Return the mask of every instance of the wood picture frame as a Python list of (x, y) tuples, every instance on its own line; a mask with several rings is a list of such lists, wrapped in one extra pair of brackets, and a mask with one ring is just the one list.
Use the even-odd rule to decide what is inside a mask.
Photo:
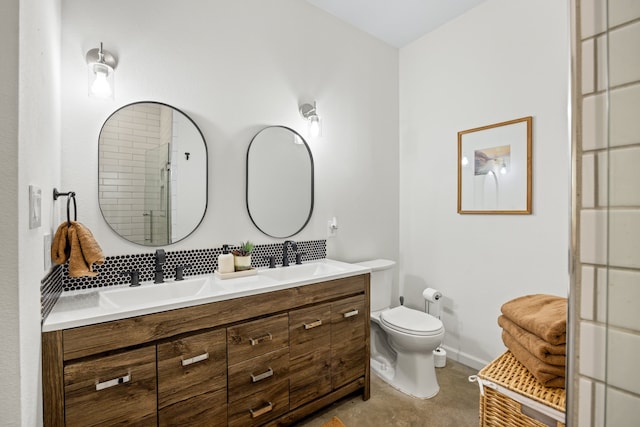
[(458, 132), (458, 200), (457, 213), (462, 214), (532, 214), (532, 116), (525, 117)]

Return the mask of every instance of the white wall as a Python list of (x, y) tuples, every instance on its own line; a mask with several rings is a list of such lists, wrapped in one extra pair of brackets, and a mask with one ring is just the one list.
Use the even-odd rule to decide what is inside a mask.
[[(42, 424), (40, 336), (40, 281), (46, 273), (44, 265), (45, 254), (43, 236), (53, 232), (58, 220), (52, 209), (53, 202), (51, 194), (54, 186), (59, 186), (60, 170), (60, 98), (59, 94), (60, 64), (60, 1), (44, 2), (33, 0), (20, 0), (19, 38), (19, 127), (17, 207), (9, 221), (17, 221), (19, 269), (19, 280), (9, 281), (6, 286), (18, 286), (19, 304), (13, 308), (19, 310), (19, 328), (14, 325), (11, 335), (19, 331), (20, 343), (18, 348), (3, 341), (2, 347), (19, 354), (20, 368), (18, 373), (20, 380), (20, 391), (3, 385), (3, 389), (11, 393), (9, 400), (0, 399), (8, 405), (7, 411), (0, 410), (2, 417), (9, 416), (9, 426), (20, 417), (20, 424), (27, 426)], [(42, 191), (42, 215), (40, 228), (29, 229), (28, 192), (29, 185), (38, 186)], [(19, 394), (20, 402), (15, 401)]]
[[(189, 0), (184, 2), (143, 0), (137, 1), (62, 0), (62, 92), (63, 188), (77, 191), (79, 219), (93, 230), (106, 255), (147, 252), (154, 250), (131, 244), (113, 234), (100, 215), (97, 197), (97, 141), (101, 124), (113, 110), (132, 101), (153, 100), (171, 104), (192, 117), (204, 134), (209, 149), (209, 208), (198, 231), (168, 249), (174, 250), (215, 247), (225, 243), (236, 244), (248, 239), (260, 244), (275, 241), (259, 232), (252, 224), (245, 207), (245, 155), (251, 138), (266, 125), (286, 125), (306, 136), (306, 126), (298, 111), (299, 103), (317, 100), (319, 113), (323, 118), (323, 137), (308, 141), (315, 161), (315, 205), (313, 217), (303, 232), (293, 237), (297, 240), (323, 239), (327, 237), (327, 219), (337, 215), (340, 229), (337, 237), (328, 241), (328, 256), (349, 261), (375, 257), (397, 258), (398, 236), (398, 50), (360, 32), (307, 3), (296, 0), (251, 1)], [(100, 101), (87, 98), (85, 53), (100, 42), (117, 57), (115, 101)]]
[[(570, 170), (567, 111), (569, 72), (568, 4), (563, 1), (490, 0), (400, 50), (400, 280), (409, 306), (422, 307), (421, 290), (427, 286), (438, 288), (444, 293), (443, 319), (446, 330), (445, 343), (450, 355), (471, 366), (480, 368), (504, 351), (496, 321), (501, 304), (512, 298), (529, 293), (548, 293), (566, 296), (568, 287), (567, 255), (568, 251)], [(533, 116), (533, 215), (457, 215), (457, 132), (529, 115)]]
[[(18, 179), (18, 65), (19, 39), (18, 28), (19, 0), (0, 2), (0, 39), (2, 43), (0, 49), (2, 60), (0, 66), (0, 180), (3, 184), (0, 188), (0, 197), (3, 201), (0, 205), (0, 238), (7, 248), (16, 248), (19, 242), (17, 213), (18, 207), (17, 199), (19, 190)], [(0, 348), (0, 378), (3, 385), (0, 389), (0, 411), (4, 425), (17, 426), (20, 420), (20, 379), (19, 328), (19, 281), (18, 252), (14, 250), (4, 250), (0, 260), (0, 332), (3, 342)]]

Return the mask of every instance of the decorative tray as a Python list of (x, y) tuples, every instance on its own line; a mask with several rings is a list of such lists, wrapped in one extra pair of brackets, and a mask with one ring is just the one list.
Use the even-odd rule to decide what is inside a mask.
[(250, 269), (238, 271), (229, 273), (221, 273), (216, 270), (214, 271), (215, 276), (221, 279), (226, 279), (243, 277), (255, 275), (257, 274), (257, 269), (253, 268)]

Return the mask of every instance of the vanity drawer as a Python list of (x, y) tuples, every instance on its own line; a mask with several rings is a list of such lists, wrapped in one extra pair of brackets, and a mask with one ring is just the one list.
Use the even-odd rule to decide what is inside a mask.
[(232, 327), (227, 328), (228, 356), (228, 364), (231, 365), (277, 350), (288, 347), (289, 336), (288, 323), (288, 313), (278, 315), (240, 324)]
[(307, 353), (312, 352), (321, 347), (326, 347), (330, 346), (331, 334), (331, 304), (322, 304), (322, 305), (291, 311), (289, 315), (290, 351), (291, 360)]
[(331, 353), (332, 363), (332, 381), (334, 389), (346, 384), (351, 381), (365, 375), (366, 358), (368, 354), (365, 350), (365, 322), (369, 321), (365, 307), (365, 296), (359, 295), (332, 303)]
[(272, 384), (287, 378), (289, 373), (289, 354), (288, 347), (275, 352), (269, 353), (234, 365), (230, 365), (228, 369), (229, 386), (228, 389), (229, 402), (233, 402), (241, 398), (255, 393), (268, 387)]
[(156, 393), (156, 346), (149, 346), (116, 354), (68, 364), (64, 368), (65, 416), (66, 426), (122, 425), (157, 426)]
[(158, 377), (158, 407), (161, 409), (173, 404), (201, 394), (215, 391), (226, 388), (226, 329), (218, 329), (158, 344), (157, 349)]
[(204, 425), (215, 426), (223, 426), (227, 424), (227, 398), (226, 389), (216, 391), (202, 394), (183, 401), (180, 401), (159, 410), (159, 426), (163, 427), (167, 426), (186, 427), (199, 427)]
[(229, 404), (228, 422), (228, 426), (232, 427), (237, 426), (254, 426), (261, 425), (286, 413), (289, 409), (289, 380), (284, 380), (277, 383), (274, 383), (267, 388), (235, 402)]

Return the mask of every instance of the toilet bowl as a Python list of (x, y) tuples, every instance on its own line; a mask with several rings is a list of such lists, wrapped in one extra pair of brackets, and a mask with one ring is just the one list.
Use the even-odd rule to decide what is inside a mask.
[(386, 260), (375, 260), (359, 263), (372, 269), (371, 278), (371, 367), (372, 371), (392, 386), (405, 394), (424, 399), (433, 397), (440, 391), (435, 371), (433, 351), (441, 344), (444, 336), (444, 326), (440, 320), (424, 312), (403, 306), (390, 308), (391, 290), (393, 276), (389, 273), (396, 263)]

